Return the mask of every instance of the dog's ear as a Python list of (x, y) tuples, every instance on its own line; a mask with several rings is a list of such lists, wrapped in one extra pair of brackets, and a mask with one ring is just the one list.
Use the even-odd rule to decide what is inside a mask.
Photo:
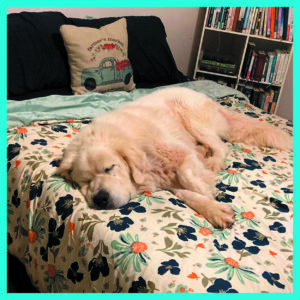
[(145, 153), (144, 153), (133, 146), (126, 147), (127, 146), (124, 147), (118, 151), (121, 156), (127, 163), (130, 169), (133, 180), (138, 184), (142, 184), (144, 182), (145, 178), (146, 164), (146, 160)]
[(81, 138), (78, 136), (74, 137), (71, 142), (65, 150), (61, 161), (59, 166), (56, 170), (56, 175), (62, 176), (68, 180), (71, 180), (72, 166), (75, 159), (79, 150), (81, 143)]

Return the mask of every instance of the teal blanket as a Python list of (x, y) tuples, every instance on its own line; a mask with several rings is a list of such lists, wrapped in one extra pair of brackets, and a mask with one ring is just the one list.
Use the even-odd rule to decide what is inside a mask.
[(151, 89), (138, 89), (131, 92), (109, 92), (104, 94), (92, 93), (84, 95), (72, 96), (68, 96), (54, 95), (22, 101), (7, 100), (7, 127), (10, 128), (23, 126), (27, 126), (36, 121), (49, 120), (65, 120), (70, 118), (74, 119), (95, 118), (103, 113), (117, 108), (144, 95), (148, 94), (158, 89), (177, 86), (186, 87), (205, 94), (211, 98), (215, 99), (229, 95), (236, 95), (246, 98), (243, 94), (234, 89), (220, 85), (212, 81), (203, 80), (205, 81), (194, 81), (173, 85)]

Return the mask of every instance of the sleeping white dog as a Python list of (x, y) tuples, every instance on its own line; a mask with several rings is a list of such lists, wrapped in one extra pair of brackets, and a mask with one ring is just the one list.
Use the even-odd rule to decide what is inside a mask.
[(206, 96), (186, 88), (166, 88), (147, 95), (114, 111), (105, 114), (96, 119), (82, 130), (71, 142), (65, 150), (62, 162), (56, 172), (68, 179), (77, 182), (90, 207), (98, 209), (109, 209), (118, 208), (127, 203), (135, 194), (147, 191), (154, 192), (159, 189), (164, 189), (172, 192), (189, 206), (208, 220), (212, 225), (218, 228), (230, 227), (234, 222), (234, 213), (229, 205), (215, 201), (215, 173), (223, 169), (227, 150), (223, 139), (233, 142), (242, 142), (247, 144), (265, 147), (272, 147), (284, 150), (292, 148), (292, 139), (279, 130), (248, 117), (230, 112)]

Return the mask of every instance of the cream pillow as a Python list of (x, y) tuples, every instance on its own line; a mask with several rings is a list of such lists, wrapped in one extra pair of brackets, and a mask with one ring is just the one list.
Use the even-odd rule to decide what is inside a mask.
[(72, 89), (75, 94), (84, 94), (88, 92), (105, 92), (115, 90), (120, 90), (129, 91), (135, 88), (133, 77), (133, 71), (127, 54), (128, 42), (126, 19), (123, 18), (113, 23), (104, 26), (99, 29), (84, 27), (79, 27), (71, 25), (62, 25), (60, 29), (68, 55), (71, 74), (71, 83)]

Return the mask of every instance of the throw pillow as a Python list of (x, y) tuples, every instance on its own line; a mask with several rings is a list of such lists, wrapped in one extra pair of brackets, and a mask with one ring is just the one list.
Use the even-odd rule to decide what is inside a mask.
[(133, 71), (127, 54), (128, 44), (128, 40), (126, 23), (126, 19), (123, 18), (113, 23), (104, 26), (99, 29), (84, 27), (79, 27), (71, 25), (62, 25), (60, 29), (68, 55), (71, 74), (71, 83), (72, 89), (75, 94), (84, 94), (88, 92), (105, 92), (115, 90), (120, 90), (129, 91), (135, 88), (133, 77)]

